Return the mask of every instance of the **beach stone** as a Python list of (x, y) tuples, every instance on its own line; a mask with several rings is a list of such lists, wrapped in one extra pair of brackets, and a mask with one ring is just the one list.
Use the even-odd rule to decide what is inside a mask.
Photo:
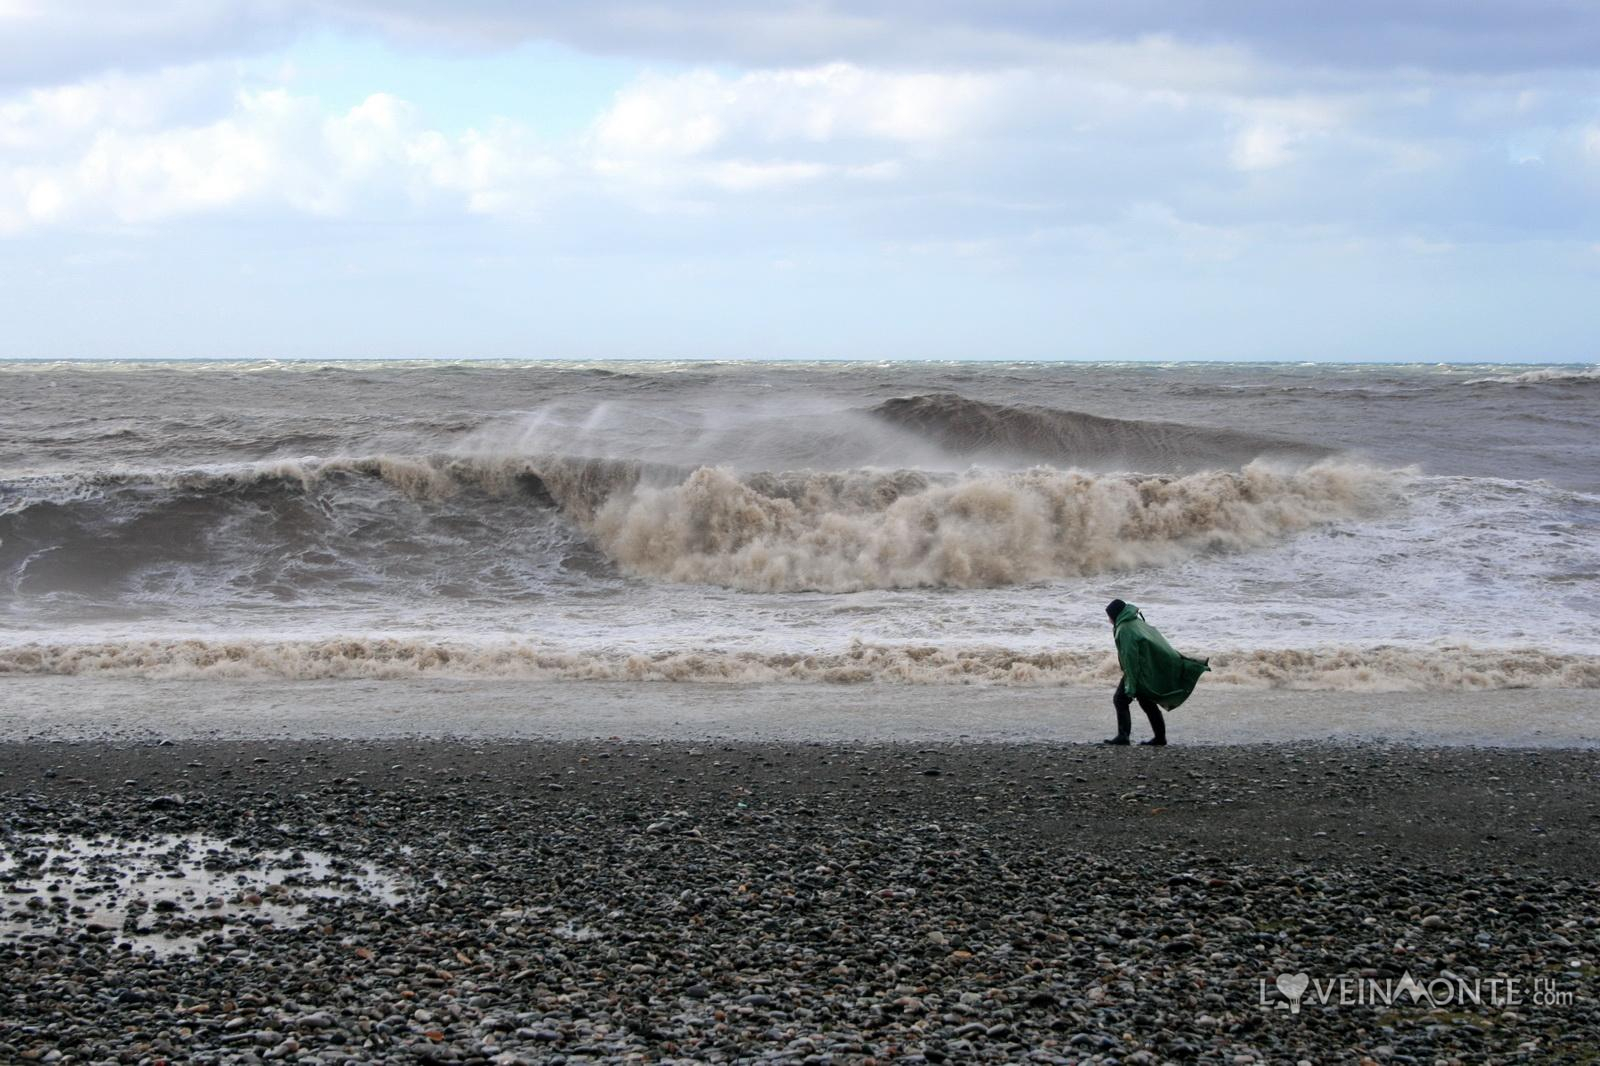
[[(1584, 828), (1595, 757), (1543, 751), (1537, 768), (1505, 753), (1373, 752), (1374, 767), (1349, 768), (1352, 749), (1291, 751), (1328, 775), (1296, 773), (1282, 751), (1183, 750), (1185, 767), (1107, 763), (1098, 752), (996, 748), (938, 751), (952, 784), (919, 788), (907, 776), (929, 765), (907, 751), (830, 749), (826, 766), (765, 749), (709, 747), (697, 758), (667, 747), (384, 743), (373, 748), (280, 744), (241, 805), (223, 768), (251, 764), (252, 747), (184, 743), (184, 821), (227, 843), (189, 858), (246, 880), (176, 899), (170, 911), (124, 894), (110, 904), (139, 926), (78, 915), (65, 872), (21, 881), (34, 891), (0, 896), (41, 934), (3, 944), (0, 982), (29, 990), (23, 1001), (0, 1000), (0, 1061), (35, 1061), (58, 1040), (82, 1061), (109, 1061), (124, 1049), (84, 1050), (97, 1033), (127, 1033), (130, 1055), (206, 1061), (828, 1061), (919, 1058), (923, 1061), (1333, 1061), (1352, 1047), (1385, 1062), (1549, 1058), (1598, 1035), (1593, 1007), (1497, 1013), (1494, 1025), (1438, 1024), (1402, 1003), (1385, 1030), (1367, 1012), (1314, 1009), (1311, 1019), (1257, 1004), (1257, 984), (1280, 973), (1434, 975), (1583, 969), (1600, 910), (1593, 847), (1581, 833), (1532, 864), (1512, 831), (1484, 845), (1496, 808), (1475, 804), (1484, 765), (1515, 779), (1518, 803), (1537, 804), (1553, 837), (1562, 809)], [(147, 745), (96, 766), (91, 747), (50, 753), (63, 778), (50, 805), (0, 792), (0, 846), (48, 832), (102, 832), (153, 841), (177, 810), (150, 807), (173, 781)], [(327, 855), (334, 883), (371, 862), (400, 872), (404, 890), (391, 897), (331, 892), (264, 858), (270, 852)], [(1462, 824), (1431, 845), (1427, 820), (1341, 801), (1420, 782), (1435, 796), (1456, 760), (1462, 789), (1425, 809)], [(1230, 791), (1231, 809), (1194, 803), (1181, 830), (1147, 812), (1197, 779)], [(1370, 833), (1331, 832), (1314, 859), (1295, 855), (1308, 833), (1268, 832), (1334, 808)], [(15, 780), (39, 781), (26, 750), (12, 754)], [(120, 947), (157, 918), (153, 941), (173, 948)], [(551, 799), (543, 774), (564, 775), (561, 800)], [(157, 785), (108, 788), (129, 773)], [(1572, 1044), (1545, 1043), (1544, 1032), (1570, 1033)]]

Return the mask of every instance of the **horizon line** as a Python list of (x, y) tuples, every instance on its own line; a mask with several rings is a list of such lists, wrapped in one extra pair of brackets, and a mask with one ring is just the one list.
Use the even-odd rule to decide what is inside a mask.
[(169, 364), (176, 363), (221, 364), (475, 363), (492, 364), (641, 364), (768, 365), (863, 364), (990, 365), (1168, 365), (1471, 367), (1498, 366), (1600, 367), (1600, 360), (1476, 359), (1327, 359), (1171, 358), (1149, 357), (1105, 358), (1079, 357), (1034, 358), (976, 357), (972, 358), (860, 357), (769, 358), (764, 357), (504, 356), (283, 356), (0, 356), (0, 364)]

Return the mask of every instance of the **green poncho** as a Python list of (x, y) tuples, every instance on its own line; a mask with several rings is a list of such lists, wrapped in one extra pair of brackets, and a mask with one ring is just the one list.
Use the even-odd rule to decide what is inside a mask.
[(1126, 604), (1116, 618), (1114, 630), (1119, 662), (1122, 669), (1124, 689), (1130, 697), (1142, 695), (1153, 698), (1161, 708), (1170, 710), (1182, 704), (1192, 692), (1201, 674), (1210, 670), (1207, 662), (1186, 657), (1177, 652), (1155, 628), (1145, 621), (1135, 605)]

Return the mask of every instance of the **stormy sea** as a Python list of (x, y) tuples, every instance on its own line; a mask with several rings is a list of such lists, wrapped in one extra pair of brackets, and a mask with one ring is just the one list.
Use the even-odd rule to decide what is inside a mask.
[[(1596, 619), (1600, 619), (1600, 370), (1592, 367), (834, 363), (17, 363), (0, 366), (0, 891), (0, 1062), (633, 1063), (1592, 1062), (1600, 1040), (1594, 941), (1600, 918)], [(1124, 598), (1212, 672), (1166, 722), (1172, 745), (1107, 744), (1118, 671), (1104, 605)]]
[(184, 362), (0, 363), (0, 674), (243, 679), (470, 677), (663, 681), (1033, 685), (1108, 683), (1117, 677), (1102, 605), (1123, 597), (1214, 667), (1208, 685), (1366, 691), (1600, 687), (1600, 369), (1588, 366), (935, 363)]

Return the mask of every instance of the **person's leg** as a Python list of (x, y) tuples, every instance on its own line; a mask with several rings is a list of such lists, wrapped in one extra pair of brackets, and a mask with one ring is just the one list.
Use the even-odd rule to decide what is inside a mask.
[(1150, 745), (1160, 746), (1166, 744), (1164, 717), (1161, 709), (1154, 699), (1141, 695), (1137, 698), (1141, 708), (1147, 716), (1153, 735), (1151, 739), (1142, 743)]
[(1129, 743), (1129, 736), (1131, 728), (1131, 700), (1125, 692), (1120, 680), (1113, 696), (1113, 703), (1116, 715), (1117, 725), (1117, 733), (1115, 737), (1104, 742), (1108, 744), (1125, 745)]

